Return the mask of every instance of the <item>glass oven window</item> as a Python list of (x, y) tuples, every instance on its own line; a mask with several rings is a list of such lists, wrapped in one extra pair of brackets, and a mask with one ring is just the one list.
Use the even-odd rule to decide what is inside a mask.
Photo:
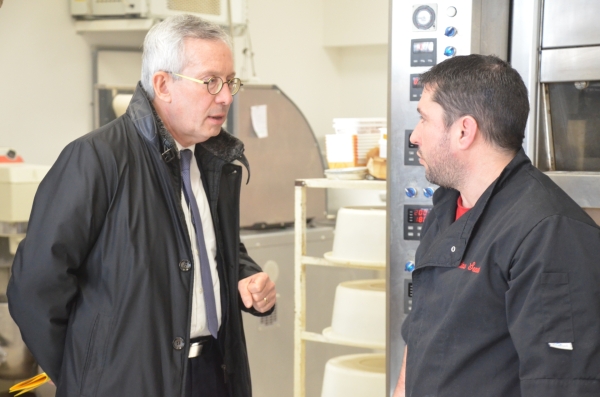
[(549, 83), (550, 109), (554, 147), (556, 170), (561, 171), (600, 171), (600, 80), (590, 82)]

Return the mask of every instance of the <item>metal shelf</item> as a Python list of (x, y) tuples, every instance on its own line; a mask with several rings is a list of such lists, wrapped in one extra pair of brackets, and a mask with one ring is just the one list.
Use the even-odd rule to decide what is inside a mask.
[(335, 179), (320, 178), (316, 179), (297, 179), (295, 185), (296, 187), (323, 188), (332, 188), (355, 189), (378, 190), (386, 190), (386, 186), (387, 184), (385, 180), (351, 180)]
[(356, 263), (349, 262), (343, 263), (335, 263), (323, 258), (318, 257), (302, 256), (302, 265), (310, 265), (331, 267), (354, 268), (360, 269), (371, 270), (385, 270), (386, 267), (385, 264), (380, 266), (368, 265)]
[(316, 342), (334, 344), (346, 346), (356, 347), (370, 349), (380, 350), (384, 350), (385, 346), (374, 344), (367, 344), (357, 343), (349, 341), (341, 341), (329, 339), (322, 334), (313, 332), (304, 331), (302, 334), (302, 339), (306, 341), (312, 341)]
[(353, 268), (375, 270), (385, 270), (385, 265), (377, 266), (354, 263), (335, 263), (319, 257), (306, 256), (306, 195), (307, 188), (325, 188), (387, 190), (387, 182), (379, 180), (338, 180), (322, 178), (319, 179), (300, 179), (295, 181), (295, 269), (294, 282), (295, 292), (294, 355), (294, 397), (306, 397), (306, 373), (305, 369), (306, 361), (306, 342), (310, 341), (379, 350), (384, 350), (385, 346), (355, 343), (348, 341), (341, 341), (328, 339), (323, 334), (306, 331), (306, 265), (346, 268)]

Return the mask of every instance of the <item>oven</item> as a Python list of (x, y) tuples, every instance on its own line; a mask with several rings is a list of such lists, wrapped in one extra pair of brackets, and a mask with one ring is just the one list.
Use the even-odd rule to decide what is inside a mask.
[(529, 91), (531, 112), (526, 133), (526, 149), (533, 162), (574, 199), (596, 222), (600, 224), (600, 26), (597, 22), (597, 17), (600, 13), (600, 2), (592, 0), (514, 0), (513, 12), (511, 62), (524, 78)]
[(419, 163), (416, 154), (418, 148), (409, 141), (410, 134), (419, 120), (417, 105), (423, 89), (419, 81), (420, 75), (436, 64), (456, 55), (465, 55), (473, 53), (494, 54), (503, 59), (508, 58), (510, 15), (510, 0), (453, 0), (419, 1), (391, 0), (390, 19), (388, 127), (387, 206), (389, 216), (387, 230), (388, 247), (387, 258), (387, 342), (386, 351), (388, 396), (395, 387), (404, 353), (404, 342), (400, 336), (402, 323), (412, 308), (412, 272), (415, 266), (415, 254), (419, 244), (421, 230), (424, 219), (432, 207), (432, 195), (437, 187), (426, 180), (423, 166)]
[(388, 227), (388, 291), (387, 369), (388, 395), (394, 389), (402, 360), (404, 344), (399, 336), (402, 322), (411, 309), (413, 259), (419, 242), (419, 224), (414, 222), (415, 210), (425, 214), (432, 205), (431, 196), (435, 188), (425, 179), (423, 167), (418, 164), (415, 147), (407, 140), (418, 121), (416, 106), (422, 91), (419, 75), (448, 57), (473, 53), (494, 54), (509, 61), (521, 75), (528, 89), (531, 108), (523, 146), (535, 165), (543, 171), (595, 219), (600, 224), (600, 25), (597, 21), (600, 10), (600, 2), (596, 0), (461, 0), (413, 1), (391, 0), (390, 15), (390, 38), (388, 132), (388, 180), (387, 203), (389, 216)]

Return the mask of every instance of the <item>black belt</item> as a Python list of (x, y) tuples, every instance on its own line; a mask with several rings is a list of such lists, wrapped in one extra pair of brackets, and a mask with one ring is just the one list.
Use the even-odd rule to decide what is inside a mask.
[(206, 336), (203, 336), (191, 339), (190, 342), (190, 347), (189, 351), (188, 358), (193, 358), (197, 357), (201, 355), (203, 350), (209, 346), (215, 339), (210, 335)]

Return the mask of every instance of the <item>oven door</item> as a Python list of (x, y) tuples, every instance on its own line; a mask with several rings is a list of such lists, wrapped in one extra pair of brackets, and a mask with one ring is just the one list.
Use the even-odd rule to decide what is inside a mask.
[(579, 171), (600, 172), (600, 47), (578, 47), (574, 48), (543, 50), (541, 56), (540, 82), (541, 104), (539, 112), (540, 120), (538, 138), (538, 168), (548, 171)]
[(540, 98), (537, 146), (538, 167), (542, 170), (594, 218), (600, 224), (600, 46), (542, 50), (540, 57)]
[(600, 24), (598, 24), (598, 15), (600, 15), (600, 2), (596, 0), (543, 0), (542, 38), (542, 46), (544, 49), (551, 48), (558, 48), (599, 45), (600, 41)]

